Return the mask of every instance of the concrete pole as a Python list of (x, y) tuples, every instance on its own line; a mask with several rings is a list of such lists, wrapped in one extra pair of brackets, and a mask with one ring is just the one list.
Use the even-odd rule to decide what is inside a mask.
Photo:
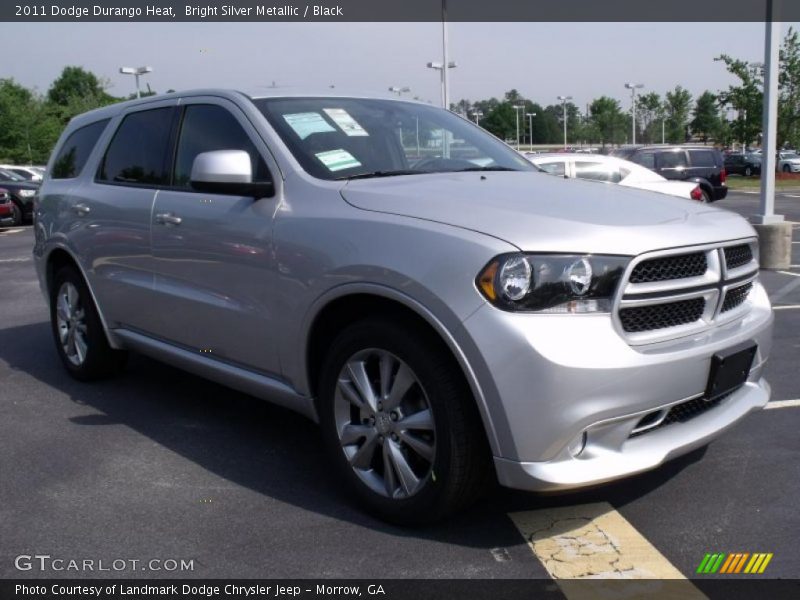
[(766, 0), (768, 9), (765, 40), (765, 65), (764, 96), (762, 122), (763, 133), (760, 202), (759, 214), (754, 215), (750, 218), (759, 235), (760, 257), (761, 267), (771, 269), (787, 269), (791, 262), (791, 242), (792, 232), (791, 223), (785, 222), (783, 215), (774, 214), (778, 99), (779, 53), (781, 23), (774, 20), (779, 17), (776, 10), (779, 0)]
[(442, 0), (442, 31), (443, 47), (442, 86), (443, 102), (445, 110), (450, 110), (449, 91), (449, 79), (448, 75), (449, 71), (448, 44), (447, 29), (446, 0)]

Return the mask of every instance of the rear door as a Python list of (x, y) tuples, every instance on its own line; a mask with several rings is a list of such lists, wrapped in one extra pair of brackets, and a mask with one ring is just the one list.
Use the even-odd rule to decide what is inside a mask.
[(176, 100), (167, 100), (134, 107), (112, 121), (100, 143), (105, 145), (92, 177), (86, 177), (71, 193), (71, 210), (75, 216), (75, 227), (70, 236), (80, 257), (87, 267), (93, 289), (110, 327), (125, 327), (152, 333), (157, 331), (156, 311), (154, 307), (154, 277), (150, 241), (150, 223), (153, 204), (157, 189), (166, 183), (176, 114)]
[[(691, 149), (688, 151), (689, 159), (689, 177), (693, 179), (705, 179), (711, 182), (713, 186), (721, 186), (720, 171), (723, 165), (721, 155), (715, 150), (710, 148), (708, 149)], [(743, 161), (743, 156), (738, 158)]]
[(217, 150), (243, 150), (250, 154), (254, 181), (272, 180), (272, 173), (278, 173), (264, 144), (240, 109), (227, 100), (211, 97), (184, 99), (181, 106), (181, 123), (177, 140), (171, 186), (158, 192), (153, 212), (152, 240), (160, 321), (158, 329), (160, 336), (176, 344), (211, 357), (272, 374), (279, 373), (274, 326), (275, 320), (281, 317), (273, 313), (273, 293), (275, 282), (272, 251), (272, 229), (278, 194), (273, 198), (255, 199), (251, 197), (197, 192), (189, 185), (193, 160), (199, 153)]

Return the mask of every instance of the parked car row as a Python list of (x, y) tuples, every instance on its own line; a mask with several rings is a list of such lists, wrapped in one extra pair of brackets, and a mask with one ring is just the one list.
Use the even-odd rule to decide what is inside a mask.
[(9, 193), (12, 206), (12, 225), (16, 226), (28, 221), (32, 221), (33, 209), (33, 199), (41, 183), (28, 180), (12, 171), (6, 169), (0, 168), (0, 185)]
[(703, 201), (702, 189), (694, 182), (670, 181), (653, 171), (635, 163), (616, 157), (594, 154), (569, 155), (565, 154), (532, 154), (526, 153), (526, 157), (536, 166), (546, 173), (565, 177), (619, 184), (623, 186), (654, 191), (697, 201)]
[(9, 171), (21, 177), (26, 181), (41, 182), (45, 172), (45, 167), (26, 165), (27, 166), (15, 165), (0, 165), (0, 169)]
[(13, 225), (13, 205), (9, 191), (3, 188), (0, 188), (0, 227), (7, 227)]

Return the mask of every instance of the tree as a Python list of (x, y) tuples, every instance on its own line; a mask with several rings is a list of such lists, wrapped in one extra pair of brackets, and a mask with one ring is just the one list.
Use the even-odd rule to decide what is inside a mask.
[(107, 83), (102, 82), (96, 75), (77, 66), (66, 66), (61, 74), (51, 85), (47, 93), (47, 101), (60, 116), (64, 124), (75, 115), (103, 106), (120, 101), (106, 92)]
[(739, 78), (741, 84), (729, 86), (728, 90), (721, 91), (718, 96), (720, 105), (737, 111), (738, 115), (731, 127), (731, 134), (740, 140), (746, 145), (757, 139), (761, 129), (761, 120), (763, 100), (761, 72), (759, 67), (746, 61), (735, 59), (727, 55), (722, 55), (714, 59), (724, 63), (729, 72)]
[(590, 108), (590, 122), (594, 132), (603, 147), (608, 143), (622, 143), (626, 138), (627, 127), (628, 121), (626, 116), (621, 110), (619, 101), (606, 96), (602, 96), (591, 103)]
[(48, 109), (42, 98), (10, 79), (1, 79), (0, 84), (0, 160), (17, 163), (42, 163), (46, 161), (61, 129), (61, 123)]
[(639, 129), (641, 133), (637, 135), (637, 139), (641, 139), (642, 142), (647, 144), (652, 143), (656, 140), (660, 141), (661, 119), (663, 112), (663, 104), (660, 95), (654, 91), (637, 97), (637, 117), (641, 125)]
[(800, 144), (800, 39), (797, 31), (790, 27), (780, 50), (779, 97), (778, 132), (778, 139), (781, 145), (787, 144), (795, 148)]
[(718, 100), (716, 95), (709, 91), (705, 91), (697, 100), (693, 113), (694, 117), (690, 125), (693, 133), (699, 134), (702, 138), (705, 145), (709, 137), (719, 130), (719, 116), (717, 104)]
[(690, 115), (692, 95), (679, 84), (671, 91), (666, 93), (665, 98), (664, 108), (666, 119), (666, 138), (669, 143), (683, 143), (687, 141), (687, 129)]

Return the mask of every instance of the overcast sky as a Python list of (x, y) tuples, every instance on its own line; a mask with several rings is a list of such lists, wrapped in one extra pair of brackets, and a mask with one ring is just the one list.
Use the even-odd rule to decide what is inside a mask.
[[(319, 89), (335, 85), (337, 90), (384, 91), (391, 85), (408, 86), (423, 99), (439, 103), (439, 74), (425, 67), (426, 62), (441, 60), (441, 23), (1, 23), (0, 28), (0, 78), (12, 77), (20, 83), (44, 91), (65, 65), (80, 65), (111, 81), (111, 94), (124, 95), (134, 90), (133, 77), (118, 74), (119, 66), (152, 65), (155, 71), (144, 79), (158, 92), (203, 87), (234, 87), (251, 91), (269, 85)], [(629, 95), (622, 85), (627, 81), (644, 82), (646, 90), (662, 93), (680, 83), (696, 96), (704, 91), (724, 89), (734, 81), (714, 58), (723, 52), (748, 60), (763, 61), (763, 23), (449, 23), (450, 59), (458, 63), (451, 76), (451, 101), (498, 97), (511, 88), (544, 105), (555, 103), (557, 94), (571, 95), (582, 109), (594, 97), (609, 95), (629, 104)]]

